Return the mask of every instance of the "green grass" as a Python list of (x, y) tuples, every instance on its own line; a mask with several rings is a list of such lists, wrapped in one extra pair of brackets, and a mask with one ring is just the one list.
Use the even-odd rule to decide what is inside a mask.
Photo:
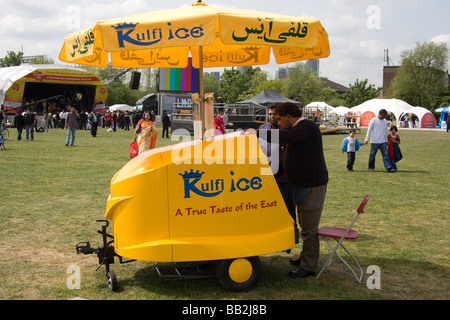
[[(380, 155), (377, 156), (376, 173), (367, 172), (367, 163), (370, 147), (366, 146), (357, 154), (355, 172), (346, 172), (346, 156), (340, 152), (341, 140), (347, 135), (328, 135), (323, 137), (325, 152), (330, 178), (321, 224), (345, 227), (354, 216), (356, 208), (367, 193), (373, 196), (355, 226), (361, 237), (348, 245), (365, 270), (373, 264), (381, 268), (381, 290), (371, 290), (365, 285), (369, 275), (365, 275), (362, 284), (358, 284), (346, 267), (337, 258), (320, 279), (291, 279), (287, 274), (291, 267), (286, 253), (278, 253), (262, 257), (263, 269), (260, 281), (253, 290), (243, 293), (233, 293), (223, 290), (215, 279), (172, 281), (158, 278), (154, 264), (140, 261), (123, 265), (116, 264), (111, 266), (119, 281), (119, 293), (113, 293), (106, 287), (103, 268), (96, 272), (98, 261), (95, 255), (86, 256), (75, 254), (76, 242), (89, 240), (93, 246), (101, 246), (101, 237), (96, 232), (100, 225), (94, 220), (103, 218), (111, 177), (128, 162), (132, 132), (109, 133), (100, 128), (98, 138), (91, 137), (88, 131), (77, 131), (76, 147), (65, 147), (65, 130), (51, 129), (48, 134), (38, 133), (34, 142), (15, 142), (16, 130), (11, 128), (11, 138), (6, 143), (7, 151), (0, 151), (0, 216), (0, 299), (38, 299), (43, 300), (82, 297), (88, 299), (158, 300), (175, 299), (284, 299), (409, 299), (448, 299), (450, 288), (449, 221), (450, 135), (442, 131), (401, 130), (403, 159), (399, 164), (399, 173), (385, 174)], [(81, 290), (69, 290), (65, 284), (68, 278), (67, 267), (78, 265), (81, 271)], [(322, 241), (320, 264), (324, 263), (329, 254), (329, 248)], [(158, 146), (171, 143), (168, 139), (159, 138)], [(356, 136), (364, 141), (365, 130)], [(292, 252), (298, 255), (298, 245)]]

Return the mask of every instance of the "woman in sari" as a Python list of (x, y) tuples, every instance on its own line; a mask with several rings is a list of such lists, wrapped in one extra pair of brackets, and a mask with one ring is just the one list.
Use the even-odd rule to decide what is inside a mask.
[(149, 112), (144, 113), (144, 118), (140, 120), (136, 128), (134, 136), (134, 140), (137, 141), (139, 148), (139, 154), (140, 154), (155, 147), (156, 141), (158, 134), (155, 124), (151, 121), (151, 117)]

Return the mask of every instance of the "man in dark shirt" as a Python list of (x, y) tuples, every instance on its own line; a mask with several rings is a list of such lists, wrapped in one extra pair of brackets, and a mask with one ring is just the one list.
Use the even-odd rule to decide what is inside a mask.
[(36, 120), (34, 112), (31, 112), (33, 111), (27, 109), (24, 114), (24, 122), (26, 133), (26, 140), (29, 141), (31, 137), (31, 141), (34, 141), (34, 127)]
[(71, 112), (68, 113), (66, 119), (65, 125), (65, 129), (67, 129), (66, 140), (66, 146), (68, 146), (70, 141), (70, 136), (72, 136), (71, 142), (71, 146), (74, 146), (76, 131), (79, 126), (78, 122), (79, 118), (78, 112), (74, 106), (71, 107)]
[[(268, 158), (272, 171), (289, 213), (294, 220), (295, 234), (295, 240), (298, 244), (298, 230), (296, 220), (296, 210), (293, 198), (293, 189), (291, 184), (289, 184), (285, 174), (279, 170), (283, 155), (284, 146), (277, 144), (268, 142), (261, 138), (260, 139), (260, 144), (261, 148)], [(283, 130), (278, 124), (275, 114), (276, 107), (280, 104), (272, 104), (267, 107), (268, 111), (268, 122), (262, 125), (258, 129), (258, 133), (263, 134), (262, 131), (275, 130)], [(275, 150), (275, 154), (271, 153)]]
[(171, 124), (171, 121), (169, 116), (168, 115), (166, 110), (164, 110), (163, 113), (162, 117), (163, 131), (163, 138), (169, 138), (169, 128)]
[[(302, 250), (298, 259), (291, 258), (289, 262), (299, 268), (288, 273), (293, 277), (308, 277), (316, 274), (318, 267), (319, 251), (320, 245), (317, 233), (325, 198), (328, 181), (328, 174), (323, 151), (322, 135), (319, 128), (314, 122), (302, 118), (302, 111), (294, 103), (283, 103), (277, 107), (275, 113), (279, 124), (284, 130), (279, 130), (279, 143), (285, 145), (281, 167), (289, 182), (294, 187), (294, 201), (297, 207), (298, 222), (301, 228), (301, 234), (303, 242)], [(267, 134), (268, 140), (271, 134)]]
[(19, 111), (15, 117), (15, 125), (17, 129), (18, 135), (17, 140), (20, 141), (22, 140), (22, 132), (24, 128), (25, 124), (24, 123), (24, 118), (21, 111), (20, 112)]

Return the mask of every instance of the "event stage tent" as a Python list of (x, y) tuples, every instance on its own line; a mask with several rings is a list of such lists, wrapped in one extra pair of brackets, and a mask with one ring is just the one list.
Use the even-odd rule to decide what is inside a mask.
[(419, 121), (419, 128), (436, 128), (436, 120), (434, 116), (428, 109), (421, 107), (412, 107), (404, 112), (401, 116), (402, 117), (406, 114), (415, 115), (418, 117)]
[(388, 112), (392, 113), (396, 118), (391, 120), (397, 120), (397, 124), (398, 123), (402, 114), (414, 107), (401, 100), (397, 99), (373, 99), (365, 102), (358, 106), (351, 108), (351, 111), (356, 112), (354, 113), (360, 112), (361, 116), (361, 127), (368, 127), (372, 119), (378, 116), (380, 110), (384, 109)]
[(272, 90), (264, 90), (256, 96), (250, 99), (243, 101), (237, 102), (237, 104), (247, 104), (252, 103), (266, 106), (272, 104), (280, 103), (289, 102), (293, 103), (297, 105), (303, 106), (303, 104), (302, 103), (297, 101), (291, 100), (281, 95), (278, 91)]
[(57, 65), (37, 65), (23, 64), (19, 66), (0, 68), (0, 104), (3, 104), (6, 110), (13, 109), (21, 107), (26, 98), (29, 100), (36, 97), (41, 99), (62, 95), (67, 98), (72, 98), (75, 96), (81, 96), (86, 106), (90, 106), (100, 104), (104, 104), (107, 98), (107, 89), (103, 82), (93, 74), (82, 69)]

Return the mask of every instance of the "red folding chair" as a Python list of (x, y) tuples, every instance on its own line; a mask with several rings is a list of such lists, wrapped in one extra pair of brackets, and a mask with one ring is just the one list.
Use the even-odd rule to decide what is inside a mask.
[[(351, 229), (356, 221), (360, 214), (364, 212), (364, 208), (370, 198), (370, 195), (366, 195), (357, 210), (357, 213), (353, 220), (347, 229), (331, 227), (321, 227), (318, 231), (318, 235), (322, 237), (332, 251), (330, 256), (319, 273), (316, 279), (318, 279), (326, 268), (331, 264), (333, 256), (336, 254), (352, 272), (359, 283), (361, 283), (364, 272), (357, 260), (347, 249), (343, 244), (344, 240), (353, 240), (357, 239), (359, 235), (357, 231)], [(360, 276), (358, 276), (354, 269), (342, 258), (337, 251), (341, 246), (353, 260), (358, 267), (360, 272)], [(333, 246), (328, 242), (327, 238), (331, 238), (337, 240), (337, 244), (333, 249)]]

